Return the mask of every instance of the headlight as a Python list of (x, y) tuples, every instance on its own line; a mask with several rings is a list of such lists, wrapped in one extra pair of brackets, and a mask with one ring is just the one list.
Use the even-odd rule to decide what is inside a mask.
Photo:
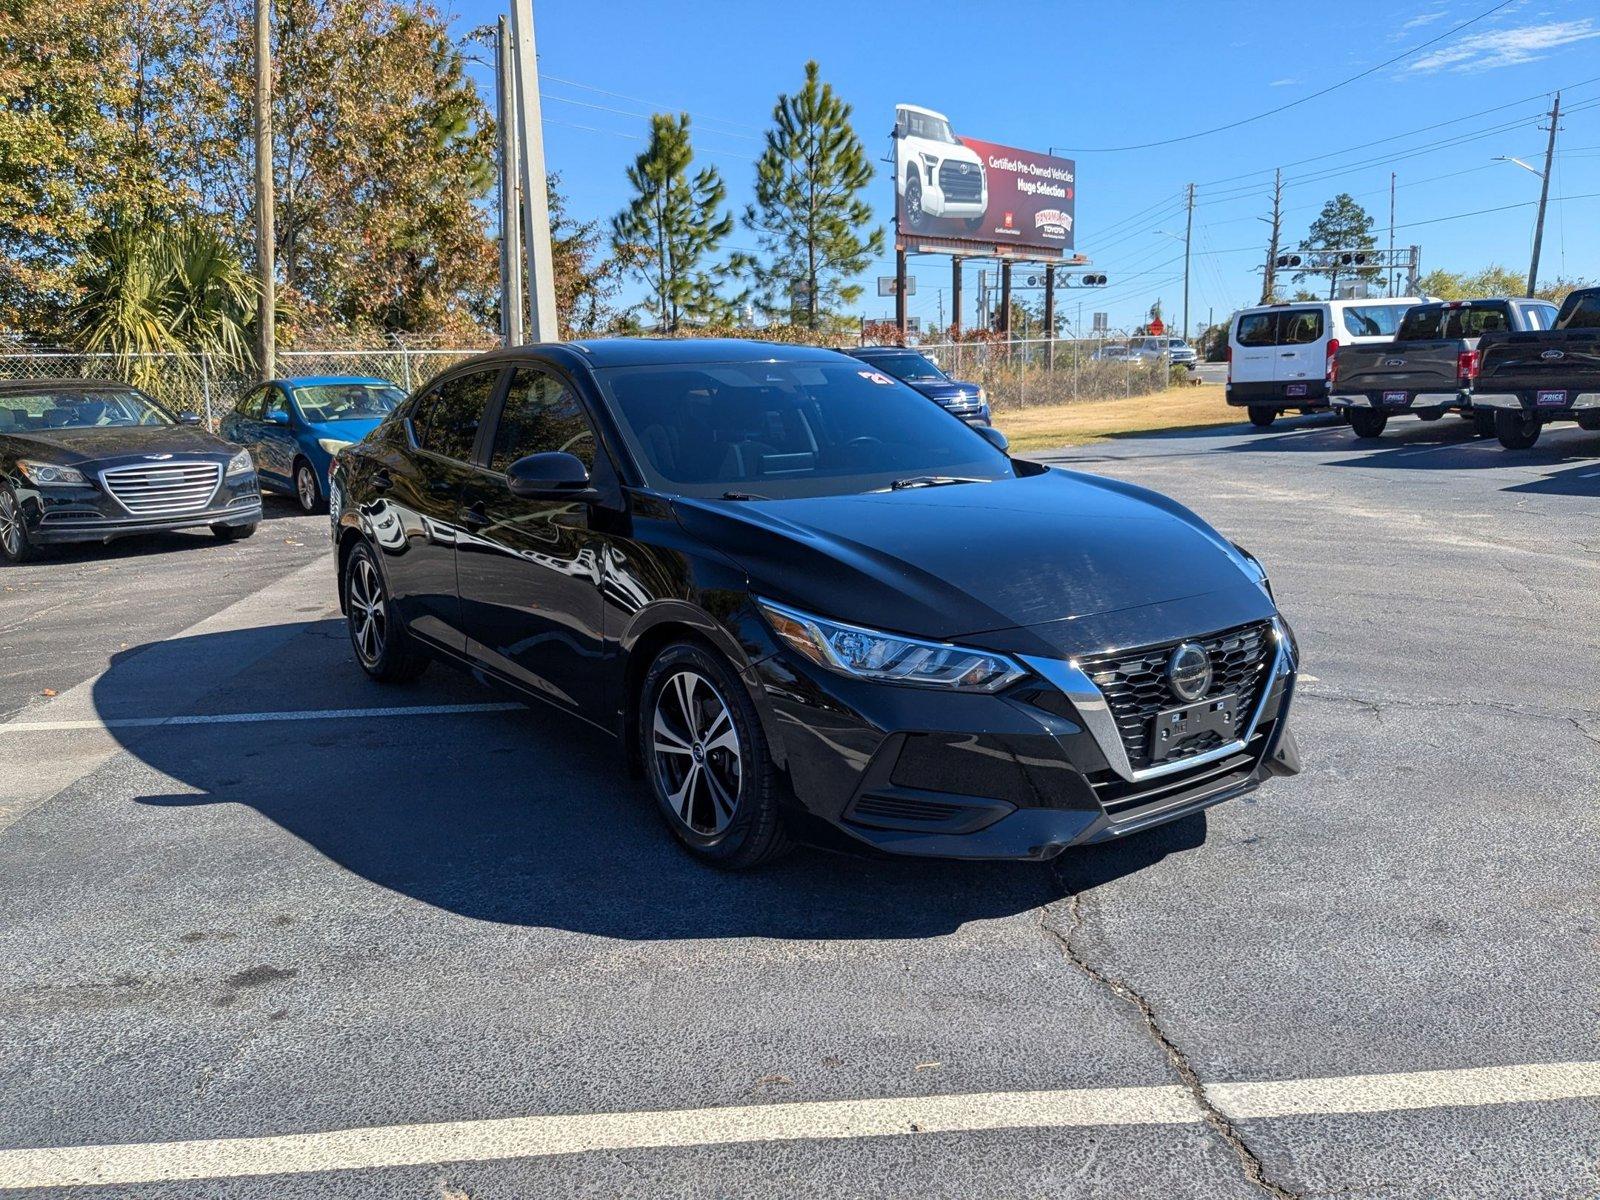
[(1245, 561), (1255, 575), (1255, 580), (1267, 593), (1269, 597), (1273, 596), (1270, 582), (1264, 567), (1255, 556), (1236, 542), (1230, 542), (1234, 549)]
[(36, 486), (87, 486), (89, 481), (81, 471), (72, 467), (29, 460), (19, 460), (16, 465), (20, 473)]
[(977, 400), (982, 404), (987, 406), (988, 402), (986, 391), (981, 385), (977, 390)]
[(1026, 674), (1022, 668), (1005, 656), (988, 651), (920, 640), (830, 621), (763, 600), (757, 602), (776, 633), (786, 644), (817, 665), (857, 678), (962, 691), (993, 693)]
[(240, 450), (229, 460), (226, 470), (226, 476), (230, 478), (253, 473), (255, 468), (249, 450)]
[(318, 445), (322, 450), (330, 455), (335, 455), (341, 450), (353, 444), (352, 441), (334, 438), (323, 438), (318, 440)]

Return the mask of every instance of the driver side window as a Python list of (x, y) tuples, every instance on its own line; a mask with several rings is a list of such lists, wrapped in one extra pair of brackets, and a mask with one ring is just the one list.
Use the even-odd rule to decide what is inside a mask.
[(512, 379), (495, 433), (490, 465), (492, 470), (503, 473), (518, 459), (537, 453), (559, 451), (575, 455), (592, 473), (596, 451), (596, 441), (579, 398), (556, 377), (535, 369), (519, 368)]
[(272, 386), (266, 389), (265, 400), (265, 415), (269, 418), (275, 413), (281, 413), (287, 422), (290, 412), (288, 397), (280, 387)]

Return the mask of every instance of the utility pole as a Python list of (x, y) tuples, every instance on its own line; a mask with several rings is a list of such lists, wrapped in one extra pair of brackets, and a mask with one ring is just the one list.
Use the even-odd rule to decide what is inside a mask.
[(255, 135), (256, 241), (259, 285), (258, 312), (259, 337), (258, 367), (264, 381), (275, 377), (275, 223), (271, 109), (272, 105), (271, 18), (270, 0), (255, 0), (254, 11), (255, 55), (255, 94), (254, 99)]
[(1275, 173), (1273, 195), (1272, 216), (1268, 218), (1258, 218), (1269, 224), (1270, 235), (1263, 280), (1263, 286), (1260, 304), (1267, 304), (1273, 301), (1276, 288), (1276, 262), (1279, 252), (1282, 213), (1281, 206), (1283, 186), (1280, 168)]
[(1185, 230), (1183, 320), (1182, 338), (1186, 343), (1190, 335), (1189, 309), (1191, 246), (1193, 216), (1195, 201), (1195, 184), (1191, 182), (1187, 190), (1187, 213)]
[(519, 194), (520, 157), (516, 126), (518, 106), (512, 41), (508, 19), (503, 15), (499, 18), (496, 57), (500, 154), (500, 240), (502, 329), (507, 347), (521, 345), (525, 340), (524, 327), (523, 264)]
[(525, 239), (530, 310), (530, 332), (535, 342), (554, 342), (560, 339), (554, 288), (546, 169), (544, 156), (535, 35), (531, 0), (512, 0), (511, 7), (518, 115), (519, 156), (521, 165)]
[(1389, 264), (1387, 285), (1388, 295), (1395, 296), (1394, 241), (1396, 210), (1395, 199), (1397, 174), (1392, 171), (1391, 176), (1389, 223)]
[(1526, 294), (1530, 297), (1535, 295), (1548, 197), (1550, 179), (1552, 171), (1560, 111), (1560, 93), (1556, 92), (1550, 114), (1549, 136), (1541, 181), (1541, 187)]

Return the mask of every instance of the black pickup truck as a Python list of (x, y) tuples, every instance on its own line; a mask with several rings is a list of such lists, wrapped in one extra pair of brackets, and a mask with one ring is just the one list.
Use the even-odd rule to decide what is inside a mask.
[(1473, 400), (1474, 408), (1493, 410), (1496, 435), (1506, 449), (1527, 449), (1536, 442), (1543, 426), (1553, 421), (1575, 421), (1585, 430), (1600, 430), (1600, 287), (1572, 291), (1562, 304), (1552, 328), (1543, 332), (1486, 334), (1480, 342), (1481, 365)]
[(1406, 311), (1391, 342), (1348, 345), (1338, 350), (1330, 383), (1330, 406), (1345, 413), (1358, 439), (1379, 438), (1391, 416), (1410, 413), (1426, 421), (1436, 420), (1454, 408), (1475, 421), (1480, 435), (1494, 434), (1493, 413), (1474, 409), (1472, 396), (1480, 368), (1480, 338), (1501, 331), (1530, 332), (1550, 329), (1557, 313), (1555, 305), (1534, 299), (1483, 299), (1417, 304)]

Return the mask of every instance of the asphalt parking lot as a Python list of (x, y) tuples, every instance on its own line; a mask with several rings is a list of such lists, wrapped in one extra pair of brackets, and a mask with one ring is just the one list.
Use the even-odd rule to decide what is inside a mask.
[(1530, 453), (1508, 454), (1458, 421), (1395, 422), (1380, 443), (1360, 443), (1328, 418), (1297, 418), (1258, 434), (1234, 427), (1105, 443), (1052, 457), (1173, 493), (1262, 558), (1307, 659), (1294, 720), (1307, 770), (1237, 803), (1046, 867), (859, 860), (802, 851), (757, 875), (718, 875), (678, 851), (603, 734), (501, 700), (441, 668), (398, 692), (365, 682), (336, 612), (325, 524), (272, 502), (257, 538), (233, 546), (182, 533), (0, 570), (0, 1189), (114, 1197), (963, 1196), (1594, 1197), (1600, 1181), (1600, 435), (1557, 426)]

